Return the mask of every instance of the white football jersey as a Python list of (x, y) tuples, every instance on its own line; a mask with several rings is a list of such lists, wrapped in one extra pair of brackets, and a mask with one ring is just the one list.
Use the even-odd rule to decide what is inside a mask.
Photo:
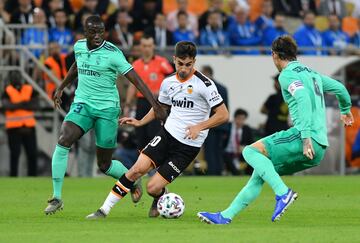
[(223, 104), (223, 100), (218, 91), (214, 82), (198, 71), (195, 71), (193, 75), (188, 80), (181, 82), (175, 74), (164, 79), (161, 85), (158, 98), (159, 102), (171, 106), (171, 112), (164, 125), (166, 130), (176, 139), (181, 143), (196, 147), (201, 147), (208, 134), (208, 130), (203, 130), (195, 140), (185, 138), (186, 134), (186, 129), (188, 126), (195, 125), (209, 119), (211, 109)]

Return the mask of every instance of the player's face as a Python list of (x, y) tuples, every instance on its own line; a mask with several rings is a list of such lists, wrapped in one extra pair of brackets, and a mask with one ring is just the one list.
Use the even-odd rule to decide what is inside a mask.
[(272, 52), (272, 56), (274, 64), (277, 68), (280, 73), (281, 71), (280, 60), (278, 56), (275, 52)]
[(87, 25), (85, 27), (85, 36), (87, 40), (87, 42), (90, 48), (96, 48), (100, 46), (104, 40), (104, 34), (105, 30), (104, 25), (103, 23), (99, 24), (87, 23)]
[(174, 62), (177, 74), (182, 79), (186, 79), (190, 76), (193, 71), (195, 60), (197, 59), (188, 57), (184, 58), (174, 57)]

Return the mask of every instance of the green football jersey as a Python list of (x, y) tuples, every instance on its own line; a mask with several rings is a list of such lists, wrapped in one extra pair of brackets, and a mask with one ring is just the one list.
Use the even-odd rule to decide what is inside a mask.
[(290, 114), (295, 128), (299, 130), (302, 138), (307, 138), (311, 137), (321, 145), (328, 146), (326, 119), (326, 110), (325, 106), (324, 93), (330, 92), (335, 94), (339, 102), (339, 106), (342, 114), (346, 114), (350, 112), (351, 104), (351, 99), (349, 94), (343, 84), (327, 76), (321, 74), (303, 65), (297, 61), (291, 61), (282, 71), (279, 77), (283, 98), (288, 105)]
[(74, 102), (85, 103), (97, 109), (105, 109), (111, 107), (120, 107), (119, 94), (116, 85), (116, 79), (119, 74), (124, 75), (132, 69), (132, 65), (128, 63), (121, 50), (111, 43), (105, 40), (98, 48), (92, 50), (88, 50), (86, 38), (76, 42), (74, 46), (75, 57), (78, 71), (78, 86), (75, 92)]

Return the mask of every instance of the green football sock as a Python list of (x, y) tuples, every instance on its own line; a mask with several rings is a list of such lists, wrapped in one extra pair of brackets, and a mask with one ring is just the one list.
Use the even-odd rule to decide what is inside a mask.
[(262, 189), (263, 184), (264, 182), (260, 176), (255, 172), (253, 172), (253, 173), (247, 184), (245, 186), (238, 194), (232, 202), (228, 208), (221, 212), (221, 214), (223, 217), (232, 219), (235, 216), (242, 210), (245, 208), (253, 201), (258, 197)]
[(243, 151), (243, 155), (247, 163), (253, 167), (255, 172), (267, 183), (268, 183), (276, 195), (281, 196), (288, 192), (288, 188), (282, 180), (279, 174), (275, 170), (274, 166), (271, 160), (267, 157), (261, 153), (255, 148), (247, 145)]
[(121, 162), (116, 160), (112, 160), (111, 164), (109, 168), (105, 173), (107, 175), (111, 176), (115, 179), (118, 179), (124, 175), (128, 170)]
[(52, 160), (52, 171), (53, 191), (53, 197), (60, 199), (61, 199), (61, 195), (64, 177), (67, 168), (68, 156), (70, 148), (67, 148), (57, 144), (55, 148), (55, 149)]

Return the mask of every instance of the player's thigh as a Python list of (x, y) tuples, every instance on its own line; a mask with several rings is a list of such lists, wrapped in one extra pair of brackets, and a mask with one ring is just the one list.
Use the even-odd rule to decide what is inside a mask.
[(114, 109), (109, 109), (106, 111), (104, 111), (103, 116), (98, 116), (95, 122), (95, 126), (96, 144), (99, 147), (106, 149), (112, 149), (117, 147), (117, 143), (118, 123), (119, 109), (117, 108), (112, 108)]
[(87, 105), (83, 103), (72, 103), (69, 111), (65, 117), (63, 122), (70, 122), (78, 126), (85, 133), (89, 131), (94, 125), (94, 123), (95, 119), (93, 117), (91, 113), (91, 108)]
[(191, 163), (195, 159), (199, 152), (200, 148), (187, 145), (181, 143), (176, 140), (174, 143), (176, 143), (175, 146), (171, 146), (170, 154), (166, 161), (158, 168), (158, 172), (161, 177), (165, 180), (170, 183), (182, 173)]
[(283, 131), (278, 132), (267, 137), (261, 140), (265, 146), (268, 156), (271, 160), (276, 170), (280, 175), (291, 174), (313, 167), (319, 164), (324, 155), (325, 150), (321, 148), (322, 146), (317, 143), (313, 140), (315, 151), (315, 156), (313, 160), (310, 159), (303, 155), (303, 145), (300, 132), (295, 128), (290, 128), (290, 129)]
[(156, 168), (162, 165), (166, 160), (169, 156), (170, 144), (169, 138), (170, 140), (169, 134), (165, 131), (164, 127), (158, 131), (158, 132), (147, 144), (141, 153), (151, 159), (154, 168)]

